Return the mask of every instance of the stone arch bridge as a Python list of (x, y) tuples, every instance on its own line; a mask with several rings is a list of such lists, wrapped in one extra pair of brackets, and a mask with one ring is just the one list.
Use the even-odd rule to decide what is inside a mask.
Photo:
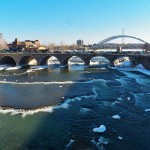
[(37, 63), (37, 65), (42, 65), (46, 64), (47, 60), (51, 57), (53, 56), (57, 58), (60, 63), (60, 65), (68, 65), (68, 61), (71, 57), (76, 56), (82, 59), (84, 63), (86, 66), (90, 65), (90, 61), (93, 57), (100, 56), (106, 58), (108, 61), (109, 59), (110, 66), (112, 66), (114, 65), (114, 61), (119, 58), (124, 57), (129, 57), (129, 58), (132, 62), (133, 66), (135, 66), (139, 64), (142, 64), (146, 69), (150, 70), (150, 56), (148, 55), (130, 54), (113, 54), (109, 53), (99, 54), (96, 53), (92, 54), (74, 54), (68, 53), (70, 54), (56, 53), (26, 53), (28, 54), (22, 53), (0, 53), (0, 65), (7, 64), (20, 65), (24, 65), (28, 64), (30, 60), (35, 59)]

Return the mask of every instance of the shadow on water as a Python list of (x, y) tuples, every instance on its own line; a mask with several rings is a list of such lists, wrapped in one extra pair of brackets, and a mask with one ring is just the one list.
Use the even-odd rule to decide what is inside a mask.
[[(72, 109), (74, 109), (73, 113), (70, 109), (61, 108), (54, 110), (53, 109), (53, 113), (48, 113), (40, 112), (31, 116), (29, 115), (22, 119), (18, 119), (18, 115), (8, 117), (10, 120), (7, 120), (8, 126), (11, 125), (12, 129), (6, 130), (4, 134), (5, 137), (8, 136), (6, 140), (2, 139), (0, 140), (5, 141), (0, 147), (7, 149), (21, 149), (51, 149), (49, 150), (58, 149), (66, 149), (65, 145), (69, 142), (68, 139), (74, 139), (74, 135), (70, 130), (70, 126), (71, 126), (70, 122), (77, 120), (79, 116), (78, 112), (81, 106), (78, 105)], [(73, 99), (79, 96), (83, 95), (89, 95), (93, 94), (91, 85), (86, 84), (86, 86), (83, 84), (78, 84), (74, 84), (57, 85), (49, 92), (54, 94), (52, 101), (54, 101), (48, 105), (55, 105), (62, 102), (62, 101), (70, 98)], [(21, 106), (17, 104), (19, 103), (19, 100), (25, 101), (27, 100), (29, 102), (22, 103), (22, 106), (26, 104), (30, 103), (26, 94), (33, 94), (36, 98), (35, 93), (38, 89), (40, 93), (45, 94), (39, 86), (35, 91), (34, 87), (29, 86), (31, 88), (24, 93), (24, 89), (20, 89), (19, 93), (13, 91), (12, 95), (8, 101), (10, 101), (12, 97), (17, 100), (11, 104), (19, 109)], [(73, 74), (76, 72), (71, 71), (67, 68), (60, 69), (59, 73), (58, 72), (52, 77), (59, 80), (60, 72), (63, 76), (65, 82), (67, 80), (72, 80), (72, 78), (67, 79), (67, 74)], [(84, 79), (83, 78), (82, 74), (79, 73), (74, 76), (74, 82)], [(35, 98), (31, 106), (28, 105), (24, 108), (36, 108), (38, 105), (33, 105), (37, 102)], [(6, 86), (8, 94), (11, 91), (11, 86), (15, 87), (16, 85), (11, 84)], [(36, 71), (32, 76), (37, 80), (36, 76), (40, 76), (41, 72)], [(2, 94), (3, 93), (1, 90), (1, 99), (5, 99)], [(76, 130), (79, 128), (80, 124), (77, 123)], [(11, 135), (11, 141), (7, 134)], [(9, 144), (7, 145), (7, 140), (10, 140)], [(15, 77), (13, 75), (12, 80), (14, 81)], [(39, 106), (41, 107), (40, 101), (38, 101)], [(13, 117), (14, 121), (10, 122)], [(44, 81), (48, 80), (45, 77)], [(43, 97), (38, 98), (41, 100)], [(79, 136), (83, 139), (82, 135)], [(74, 111), (77, 111), (75, 115)], [(83, 143), (82, 145), (87, 145)], [(9, 75), (7, 79), (8, 81)], [(46, 95), (46, 97), (50, 96)], [(52, 74), (52, 72), (49, 73)], [(17, 96), (20, 95), (20, 97)], [(43, 106), (43, 101), (42, 104)]]
[[(88, 124), (88, 117), (87, 120), (80, 118), (80, 116), (79, 111), (81, 107), (79, 103), (78, 102), (80, 96), (89, 95), (95, 94), (92, 91), (92, 84), (80, 84), (75, 83), (75, 84), (68, 85), (67, 90), (63, 93), (64, 95), (61, 95), (60, 99), (62, 99), (62, 96), (66, 99), (75, 99), (77, 100), (72, 102), (74, 103), (72, 104), (68, 107), (72, 109), (64, 108), (54, 109), (53, 113), (41, 113), (35, 114), (36, 119), (38, 119), (38, 125), (35, 130), (22, 146), (21, 144), (20, 150), (21, 149), (25, 149), (29, 150), (36, 149), (43, 150), (47, 149), (51, 150), (76, 149), (76, 150), (81, 149), (95, 149), (90, 141), (92, 138), (89, 133), (86, 138), (85, 136), (84, 138), (83, 133), (88, 133), (91, 123), (90, 121)], [(64, 75), (65, 77), (69, 73), (73, 74), (76, 73), (70, 69), (72, 68), (63, 68), (65, 69), (60, 69), (60, 73)], [(84, 74), (79, 73), (79, 74), (75, 76), (74, 81), (81, 82), (85, 82), (81, 80), (84, 79)], [(89, 118), (90, 120), (95, 119), (95, 115), (94, 115)], [(85, 124), (88, 125), (87, 129), (83, 127)], [(24, 118), (25, 120), (29, 117), (27, 116), (28, 117)], [(88, 77), (87, 81), (90, 78)], [(62, 89), (65, 86), (63, 85)]]

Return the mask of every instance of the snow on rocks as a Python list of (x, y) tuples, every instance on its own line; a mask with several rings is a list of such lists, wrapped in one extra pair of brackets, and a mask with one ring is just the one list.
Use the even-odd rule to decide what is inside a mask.
[(100, 125), (100, 127), (96, 128), (93, 129), (93, 133), (94, 132), (102, 133), (106, 131), (106, 126), (104, 125)]
[(114, 115), (113, 117), (112, 115), (112, 118), (118, 120), (122, 118), (118, 115)]

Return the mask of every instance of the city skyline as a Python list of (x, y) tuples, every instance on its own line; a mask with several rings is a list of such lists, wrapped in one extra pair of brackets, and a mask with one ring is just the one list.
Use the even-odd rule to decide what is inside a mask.
[(149, 0), (144, 0), (140, 1), (134, 0), (106, 0), (76, 0), (72, 1), (66, 0), (60, 1), (62, 0), (43, 0), (31, 0), (33, 1), (25, 0), (16, 0), (12, 1), (8, 0), (2, 0), (0, 3), (1, 8), (0, 10), (1, 22), (0, 20), (1, 25), (0, 32), (3, 33), (3, 37), (8, 43), (13, 41), (17, 37), (22, 41), (26, 39), (36, 40), (36, 39), (40, 40), (42, 44), (53, 43), (59, 44), (63, 42), (67, 44), (72, 44), (76, 42), (76, 40), (80, 39), (84, 40), (84, 44), (91, 44), (100, 42), (102, 40), (111, 36), (122, 34), (122, 29), (125, 29), (125, 34), (135, 36), (140, 38), (150, 43), (150, 22), (148, 19), (150, 12), (150, 4)]

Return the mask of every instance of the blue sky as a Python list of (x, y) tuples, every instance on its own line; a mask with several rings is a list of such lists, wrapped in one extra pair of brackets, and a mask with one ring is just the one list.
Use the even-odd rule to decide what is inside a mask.
[(59, 44), (62, 42), (69, 44), (75, 43), (77, 39), (83, 39), (85, 44), (90, 44), (97, 43), (102, 40), (113, 35), (117, 35), (122, 33), (122, 27), (125, 31), (125, 34), (134, 36), (142, 39), (150, 43), (150, 0), (0, 0), (0, 31), (7, 42), (11, 42), (16, 37), (20, 40), (30, 39), (31, 40), (39, 39), (42, 43), (46, 44), (52, 42)]

